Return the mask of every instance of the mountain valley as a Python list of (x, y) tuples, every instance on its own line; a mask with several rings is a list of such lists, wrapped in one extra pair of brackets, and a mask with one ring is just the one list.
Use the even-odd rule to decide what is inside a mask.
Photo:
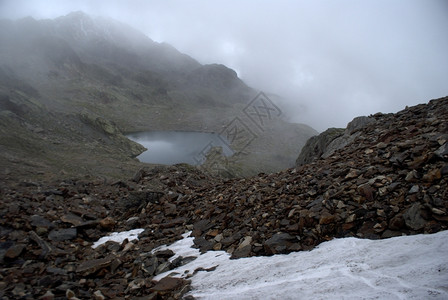
[[(331, 128), (319, 134), (308, 125), (285, 122), (274, 95), (256, 91), (239, 79), (236, 72), (222, 65), (203, 65), (166, 44), (159, 44), (124, 24), (76, 12), (53, 20), (26, 19), (0, 22), (0, 210), (0, 299), (190, 299), (191, 279), (198, 273), (219, 271), (219, 266), (200, 268), (155, 280), (156, 276), (189, 264), (195, 257), (175, 257), (173, 250), (156, 248), (190, 236), (199, 252), (224, 251), (234, 259), (262, 256), (266, 257), (316, 249), (321, 244), (338, 238), (387, 239), (406, 235), (431, 234), (448, 230), (448, 97), (436, 99), (392, 113), (378, 113), (356, 118), (343, 129)], [(143, 131), (188, 131), (221, 133), (227, 137), (236, 155), (226, 159), (220, 148), (209, 147), (201, 167), (186, 164), (156, 165), (142, 163), (135, 159), (146, 148), (126, 138), (126, 134)], [(137, 229), (136, 237), (92, 247), (101, 237)]]

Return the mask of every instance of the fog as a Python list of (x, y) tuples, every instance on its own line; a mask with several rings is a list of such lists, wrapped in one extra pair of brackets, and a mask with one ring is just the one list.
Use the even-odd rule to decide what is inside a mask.
[(320, 131), (330, 127), (343, 127), (355, 116), (372, 114), (378, 112), (395, 112), (405, 107), (448, 95), (448, 1), (395, 0), (353, 1), (284, 1), (247, 0), (208, 1), (204, 0), (184, 1), (178, 0), (158, 1), (102, 0), (90, 1), (82, 0), (74, 1), (0, 0), (0, 18), (19, 18), (32, 15), (36, 19), (57, 17), (79, 9), (92, 15), (108, 16), (129, 24), (143, 32), (155, 41), (168, 43), (202, 63), (222, 63), (235, 70), (246, 83), (258, 90), (279, 95), (284, 98), (284, 103), (279, 104), (285, 115), (293, 121), (308, 124)]

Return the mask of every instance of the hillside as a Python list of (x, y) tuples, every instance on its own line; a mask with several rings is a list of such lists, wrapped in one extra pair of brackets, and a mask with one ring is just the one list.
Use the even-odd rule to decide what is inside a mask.
[[(395, 114), (377, 114), (369, 116), (370, 121), (352, 131), (350, 125), (346, 130), (346, 134), (356, 134), (354, 139), (325, 158), (318, 158), (310, 163), (276, 173), (258, 175), (250, 178), (223, 180), (209, 175), (187, 165), (165, 167), (143, 168), (128, 180), (109, 181), (74, 178), (56, 181), (50, 184), (26, 181), (2, 186), (0, 219), (2, 268), (1, 273), (1, 297), (8, 297), (75, 296), (79, 298), (139, 296), (180, 298), (188, 289), (188, 278), (199, 272), (213, 272), (215, 268), (192, 270), (182, 278), (167, 277), (159, 281), (153, 281), (155, 276), (188, 263), (194, 258), (182, 257), (169, 261), (174, 254), (171, 250), (151, 251), (160, 245), (169, 244), (182, 238), (182, 234), (191, 231), (194, 245), (202, 252), (224, 250), (234, 258), (280, 254), (310, 250), (324, 242), (335, 238), (352, 237), (368, 239), (383, 239), (405, 235), (436, 233), (447, 229), (448, 225), (448, 97), (405, 109)], [(95, 249), (91, 247), (95, 241), (111, 232), (138, 229), (144, 230), (138, 234), (139, 241), (109, 242)]]
[[(0, 135), (0, 164), (5, 171), (0, 174), (5, 180), (14, 180), (14, 175), (42, 179), (63, 174), (98, 176), (118, 178), (122, 175), (129, 176), (141, 166), (134, 158), (142, 149), (120, 135), (127, 132), (171, 130), (182, 131), (220, 132), (234, 119), (245, 117), (243, 110), (258, 93), (241, 80), (233, 70), (218, 64), (203, 65), (167, 44), (154, 42), (142, 33), (126, 25), (110, 19), (89, 16), (79, 11), (53, 20), (37, 20), (29, 18), (14, 21), (0, 20), (0, 93), (2, 100), (0, 115), (1, 122)], [(257, 140), (232, 160), (236, 168), (235, 175), (248, 175), (263, 171), (276, 171), (293, 165), (295, 156), (309, 137), (318, 133), (304, 124), (290, 124), (277, 117), (269, 127), (251, 129)], [(113, 135), (97, 122), (115, 127)]]

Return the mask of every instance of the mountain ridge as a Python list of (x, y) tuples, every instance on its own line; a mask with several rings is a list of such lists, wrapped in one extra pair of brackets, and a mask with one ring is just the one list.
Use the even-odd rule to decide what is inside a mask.
[[(75, 120), (80, 120), (87, 114), (94, 118), (98, 117), (116, 125), (122, 133), (142, 131), (178, 130), (212, 132), (218, 133), (236, 117), (241, 115), (244, 108), (257, 93), (242, 81), (233, 70), (218, 64), (202, 65), (192, 58), (167, 44), (154, 42), (142, 33), (114, 20), (91, 17), (79, 11), (56, 19), (36, 20), (29, 18), (13, 21), (2, 21), (0, 32), (0, 92), (21, 107), (37, 102), (42, 108), (40, 117), (23, 114), (22, 118), (32, 120), (36, 127), (44, 128), (43, 119), (53, 123), (52, 127), (67, 128), (67, 133), (57, 132), (66, 136), (79, 136), (79, 140), (91, 139), (103, 132), (89, 133), (98, 129), (87, 124), (74, 124)], [(254, 132), (258, 138), (242, 155), (232, 158), (238, 175), (252, 175), (258, 172), (278, 170), (294, 165), (296, 153), (316, 131), (305, 125), (287, 123), (280, 118), (273, 122), (269, 131)], [(43, 160), (45, 165), (51, 161), (51, 168), (60, 169), (61, 165), (70, 164), (70, 155), (89, 155), (83, 152), (71, 153), (68, 146), (63, 155), (55, 153), (54, 157), (63, 156), (62, 161), (58, 162), (52, 159), (41, 138), (64, 140), (75, 148), (80, 147), (76, 142), (56, 135), (52, 136), (48, 130), (36, 136), (33, 132), (20, 135), (15, 134), (14, 130), (23, 130), (16, 127), (8, 129), (6, 124), (3, 131), (3, 140), (17, 140), (15, 144), (22, 144), (21, 138), (35, 145), (27, 148), (30, 153), (28, 157), (34, 157), (33, 148), (48, 153), (48, 158)], [(111, 156), (107, 153), (116, 153), (118, 161), (112, 164), (118, 166), (122, 160), (129, 176), (139, 163), (132, 160), (135, 155), (134, 147), (130, 141), (127, 146), (120, 142), (112, 147), (110, 136), (105, 136), (102, 140), (107, 142), (98, 144), (96, 139), (89, 143), (98, 145), (96, 160), (101, 162), (95, 170), (88, 166), (89, 173), (100, 173), (104, 176), (119, 176), (116, 171), (111, 174), (103, 172), (111, 166), (100, 166)], [(3, 148), (14, 156), (15, 149), (3, 143)], [(4, 158), (2, 165), (9, 166), (8, 159)], [(59, 124), (66, 123), (64, 119), (70, 120), (64, 127)], [(295, 135), (294, 139), (281, 138)], [(282, 145), (280, 152), (275, 143)], [(57, 118), (48, 118), (52, 113)], [(75, 165), (67, 169), (75, 170)], [(81, 132), (88, 133), (80, 137)]]

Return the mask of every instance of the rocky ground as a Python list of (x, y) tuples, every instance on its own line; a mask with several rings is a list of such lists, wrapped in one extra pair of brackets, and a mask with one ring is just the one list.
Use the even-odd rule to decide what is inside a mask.
[[(376, 114), (348, 134), (356, 136), (343, 147), (337, 149), (325, 158), (317, 158), (306, 164), (274, 174), (260, 174), (252, 178), (224, 180), (210, 176), (188, 165), (142, 169), (132, 178), (115, 181), (84, 179), (66, 179), (50, 182), (18, 181), (0, 185), (0, 298), (7, 299), (179, 299), (188, 288), (188, 281), (168, 277), (158, 282), (152, 280), (153, 276), (187, 262), (188, 257), (169, 262), (168, 258), (174, 253), (151, 251), (159, 245), (170, 243), (180, 238), (185, 231), (192, 231), (196, 245), (201, 251), (226, 250), (235, 258), (262, 255), (270, 255), (311, 249), (322, 242), (336, 237), (385, 238), (406, 234), (431, 233), (448, 229), (448, 98), (442, 98), (428, 103), (408, 108), (396, 114)], [(101, 237), (115, 231), (122, 231), (137, 228), (143, 228), (138, 241), (110, 242), (93, 250), (92, 244)], [(192, 275), (205, 270), (190, 270)]]

